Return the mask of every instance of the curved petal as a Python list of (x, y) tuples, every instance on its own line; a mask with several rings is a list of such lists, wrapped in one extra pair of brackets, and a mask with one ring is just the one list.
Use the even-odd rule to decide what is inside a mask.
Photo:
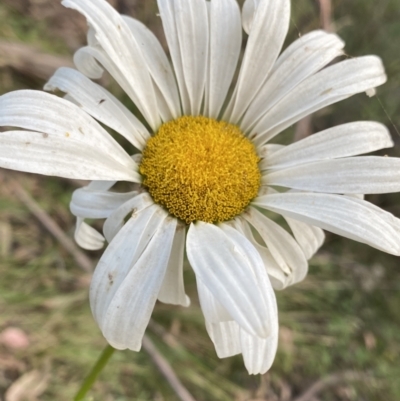
[(259, 91), (268, 77), (280, 52), (289, 27), (290, 13), (290, 0), (271, 1), (269, 0), (260, 0), (259, 4), (256, 10), (239, 75), (234, 94), (225, 114), (224, 118), (233, 123), (237, 123), (245, 111)]
[(297, 242), (303, 251), (306, 258), (308, 261), (315, 254), (322, 245), (325, 239), (325, 235), (322, 229), (299, 221), (291, 218), (285, 217), (285, 219), (290, 227)]
[(256, 10), (260, 2), (260, 0), (246, 0), (243, 5), (242, 12), (242, 20), (243, 30), (248, 34), (250, 33)]
[(123, 349), (140, 350), (143, 335), (149, 321), (164, 277), (171, 251), (176, 225), (176, 219), (166, 217), (167, 213), (157, 206), (154, 206), (146, 209), (135, 218), (129, 220), (117, 235), (104, 253), (95, 271), (90, 290), (90, 299), (93, 313), (106, 339), (114, 348)]
[(164, 121), (176, 118), (181, 115), (180, 102), (177, 85), (170, 63), (160, 43), (154, 34), (143, 24), (137, 20), (127, 16), (122, 16), (133, 35), (141, 50), (152, 78), (167, 106), (167, 112), (160, 115)]
[(91, 79), (99, 79), (103, 76), (104, 70), (102, 67), (88, 49), (91, 49), (91, 46), (87, 46), (78, 49), (74, 54), (73, 59), (75, 65), (80, 72), (86, 76)]
[(281, 169), (321, 160), (347, 157), (367, 153), (386, 148), (393, 147), (393, 142), (388, 130), (382, 123), (362, 121), (345, 124), (334, 127), (312, 135), (290, 145), (277, 150), (274, 154), (269, 153), (260, 164), (260, 169)]
[(248, 240), (233, 228), (229, 228), (237, 234), (226, 233), (223, 229), (211, 224), (198, 222), (190, 226), (187, 241), (187, 252), (189, 260), (199, 280), (206, 285), (208, 289), (238, 324), (250, 333), (257, 334), (262, 337), (267, 337), (270, 332), (268, 317), (276, 308), (274, 295), (261, 259), (257, 252)]
[(367, 194), (396, 192), (400, 191), (400, 158), (395, 158), (372, 156), (364, 156), (320, 161), (292, 167), (286, 169), (273, 172), (262, 177), (262, 184), (274, 185), (315, 192), (347, 194)]
[(265, 374), (271, 367), (275, 357), (278, 345), (278, 336), (279, 328), (278, 319), (276, 318), (273, 325), (271, 336), (265, 339), (250, 335), (242, 329), (240, 332), (240, 339), (244, 362), (249, 374)]
[(205, 114), (212, 118), (218, 118), (220, 112), (233, 79), (240, 53), (242, 41), (242, 37), (240, 11), (236, 0), (212, 0), (210, 6), (210, 52), (207, 81), (206, 86), (205, 109)]
[(251, 131), (249, 135), (257, 145), (262, 145), (288, 127), (302, 118), (322, 108), (356, 94), (378, 86), (387, 81), (382, 62), (378, 57), (372, 56), (363, 57), (346, 60), (326, 68), (306, 79), (264, 115), (261, 119)]
[(259, 206), (291, 218), (296, 219), (342, 236), (364, 243), (381, 250), (396, 255), (400, 255), (400, 243), (399, 239), (400, 220), (392, 215), (365, 201), (356, 198), (339, 195), (308, 193), (281, 193), (263, 196), (255, 199), (252, 203)]
[(57, 70), (43, 89), (50, 91), (60, 90), (66, 93), (74, 99), (86, 112), (99, 121), (119, 133), (135, 146), (137, 149), (142, 150), (150, 136), (146, 128), (124, 105), (106, 90), (93, 82), (78, 71), (64, 67)]
[(83, 218), (78, 217), (77, 220), (76, 227), (74, 235), (74, 239), (81, 248), (88, 250), (98, 250), (103, 248), (105, 239), (98, 231), (90, 226), (86, 223), (85, 223)]
[(170, 258), (160, 291), (158, 295), (158, 300), (164, 303), (186, 306), (187, 308), (190, 304), (190, 299), (185, 293), (183, 273), (184, 252), (185, 242), (185, 226), (181, 223), (178, 222), (177, 225), (172, 247)]
[(83, 187), (74, 191), (70, 205), (70, 209), (73, 215), (84, 218), (100, 219), (107, 218), (124, 203), (138, 195), (138, 192), (135, 191), (127, 193), (120, 193), (105, 191), (91, 189), (87, 187)]
[(4, 132), (0, 134), (0, 163), (2, 167), (48, 175), (56, 175), (68, 178), (73, 178), (93, 180), (123, 180), (137, 182), (141, 181), (137, 165), (114, 139), (94, 120), (75, 105), (68, 101), (43, 92), (23, 90), (9, 93), (0, 97), (0, 126), (12, 126), (39, 132), (24, 131), (16, 131)]
[[(96, 33), (95, 37), (114, 65), (125, 78), (122, 87), (135, 103), (150, 125), (155, 130), (160, 125), (160, 121), (157, 111), (157, 103), (152, 81), (146, 64), (143, 58), (140, 48), (134, 39), (130, 30), (123, 19), (114, 9), (111, 5), (104, 0), (63, 0), (62, 3), (65, 7), (73, 9), (84, 15)], [(118, 81), (117, 76), (113, 77)]]
[(211, 323), (206, 320), (206, 328), (209, 335), (211, 339), (214, 344), (216, 352), (219, 358), (224, 358), (236, 355), (241, 353), (240, 334), (240, 326), (234, 321), (230, 321), (218, 323)]
[(313, 31), (301, 37), (294, 42), (284, 51), (275, 64), (267, 81), (263, 86), (253, 101), (246, 113), (241, 124), (242, 130), (247, 131), (269, 110), (305, 79), (314, 74), (327, 65), (335, 58), (343, 54), (344, 43), (337, 35), (328, 33), (323, 31)]
[(152, 205), (154, 205), (153, 201), (148, 193), (142, 193), (129, 200), (123, 204), (117, 209), (112, 212), (107, 219), (104, 224), (103, 229), (104, 235), (108, 242), (111, 242), (115, 236), (124, 225), (124, 221), (127, 215), (131, 213), (135, 214)]
[[(291, 277), (290, 284), (293, 284), (303, 280), (307, 273), (308, 269), (308, 264), (304, 254), (301, 248), (290, 234), (280, 226), (252, 207), (250, 207), (247, 212), (242, 215), (258, 232), (270, 251), (276, 261), (283, 271), (287, 273)], [(252, 204), (258, 205), (253, 200)]]

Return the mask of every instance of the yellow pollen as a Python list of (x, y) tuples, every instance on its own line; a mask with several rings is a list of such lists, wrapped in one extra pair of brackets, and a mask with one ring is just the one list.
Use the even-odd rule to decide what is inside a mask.
[(156, 135), (149, 140), (143, 153), (143, 157), (140, 167), (140, 173), (144, 176), (143, 184), (148, 190), (154, 201), (167, 209), (169, 213), (187, 223), (198, 221), (214, 223), (230, 220), (243, 211), (258, 192), (261, 176), (258, 166), (259, 158), (252, 142), (245, 137), (237, 126), (225, 122), (203, 117), (184, 116), (166, 123), (162, 125)]

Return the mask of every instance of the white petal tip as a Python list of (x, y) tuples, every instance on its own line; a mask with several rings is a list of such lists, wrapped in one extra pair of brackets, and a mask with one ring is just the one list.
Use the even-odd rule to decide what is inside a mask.
[(369, 97), (371, 97), (375, 96), (377, 92), (376, 89), (377, 88), (371, 88), (366, 91), (366, 95)]

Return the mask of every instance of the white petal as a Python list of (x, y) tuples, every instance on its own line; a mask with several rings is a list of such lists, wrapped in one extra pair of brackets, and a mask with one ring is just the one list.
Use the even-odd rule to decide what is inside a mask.
[(343, 54), (344, 43), (338, 36), (321, 31), (314, 31), (303, 36), (298, 39), (284, 51), (275, 64), (267, 81), (257, 95), (247, 111), (241, 124), (241, 128), (246, 132), (269, 110), (305, 79), (314, 74), (331, 62), (335, 58)]
[[(268, 160), (271, 156), (271, 155), (277, 151), (282, 149), (286, 147), (284, 145), (276, 144), (269, 144), (262, 146), (257, 149), (259, 157)], [(260, 166), (264, 163), (265, 165), (266, 161), (262, 160), (264, 161), (261, 161)]]
[(215, 323), (232, 321), (233, 319), (229, 313), (214, 296), (208, 289), (206, 285), (197, 277), (197, 287), (200, 304), (203, 313), (206, 321), (211, 323)]
[[(93, 277), (90, 293), (91, 306), (97, 321), (106, 339), (114, 348), (123, 349), (140, 350), (142, 338), (148, 323), (157, 298), (168, 263), (176, 226), (176, 219), (167, 217), (167, 213), (157, 206), (153, 206), (143, 211), (143, 215), (150, 213), (152, 209), (156, 211), (150, 220), (146, 218), (131, 219), (120, 231), (109, 246), (101, 259)], [(143, 220), (147, 222), (146, 227), (142, 227)], [(152, 220), (156, 224), (151, 224)], [(149, 229), (149, 225), (154, 226)]]
[(205, 0), (174, 0), (174, 7), (176, 26), (180, 48), (184, 78), (190, 102), (190, 114), (195, 115), (199, 115), (204, 93), (208, 60), (209, 42), (209, 34), (207, 8)]
[(220, 112), (233, 79), (240, 53), (242, 42), (242, 37), (240, 11), (236, 0), (212, 0), (210, 7), (210, 52), (208, 77), (206, 87), (206, 109), (205, 114), (212, 118), (218, 118)]
[(160, 43), (154, 34), (143, 24), (137, 20), (127, 16), (122, 16), (127, 25), (132, 32), (133, 36), (140, 48), (150, 73), (164, 100), (167, 105), (168, 114), (161, 115), (164, 121), (176, 118), (181, 114), (178, 90), (175, 78), (168, 59)]
[(76, 227), (74, 235), (74, 238), (78, 245), (84, 249), (89, 250), (98, 250), (103, 248), (105, 239), (98, 231), (90, 226), (86, 223), (85, 223), (83, 219), (78, 217), (77, 220)]
[[(255, 209), (250, 207), (247, 212), (242, 215), (258, 232), (267, 246), (276, 261), (283, 271), (287, 273), (291, 278), (290, 283), (293, 284), (303, 280), (307, 273), (308, 269), (308, 264), (304, 254), (301, 248), (290, 234), (280, 226)], [(258, 204), (253, 201), (252, 204)]]
[(0, 133), (0, 166), (22, 171), (73, 178), (93, 180), (122, 180), (140, 182), (141, 178), (138, 172), (138, 166), (115, 140), (94, 120), (75, 105), (65, 100), (43, 92), (23, 90), (9, 93), (0, 97), (0, 126), (12, 126), (39, 132), (29, 132), (13, 131)]
[(281, 290), (285, 288), (290, 284), (291, 280), (291, 274), (288, 270), (284, 271), (277, 263), (268, 248), (258, 243), (254, 237), (248, 222), (241, 218), (236, 218), (234, 221), (234, 227), (246, 237), (252, 244), (258, 252), (264, 264), (264, 266), (270, 279), (272, 287), (276, 290)]
[(385, 193), (396, 192), (400, 191), (400, 158), (395, 158), (372, 156), (365, 156), (321, 161), (311, 163), (292, 167), (267, 174), (262, 179), (263, 184), (287, 187), (307, 191), (344, 194), (345, 193), (364, 194)]
[(346, 60), (326, 68), (314, 75), (306, 79), (292, 91), (275, 106), (267, 112), (251, 131), (250, 136), (257, 135), (253, 141), (260, 146), (288, 127), (302, 118), (324, 107), (349, 97), (357, 93), (365, 92), (369, 88), (378, 86), (382, 84), (387, 80), (382, 62), (378, 57), (372, 56), (363, 57)]
[(103, 228), (104, 235), (108, 242), (111, 242), (120, 229), (123, 227), (125, 218), (129, 213), (135, 214), (150, 206), (154, 204), (149, 194), (147, 193), (142, 193), (129, 200), (123, 204), (110, 215), (105, 222)]
[(320, 160), (342, 158), (371, 152), (385, 148), (392, 147), (393, 143), (388, 129), (380, 123), (364, 121), (366, 122), (354, 122), (334, 127), (312, 135), (306, 138), (280, 149), (273, 154), (269, 153), (260, 164), (260, 169), (281, 169)]
[(84, 187), (74, 191), (70, 205), (70, 209), (73, 214), (78, 217), (97, 219), (107, 218), (117, 209), (123, 204), (139, 194), (135, 191), (127, 193), (119, 193), (106, 191), (94, 190)]
[(75, 65), (80, 72), (89, 78), (94, 79), (100, 79), (104, 72), (104, 70), (90, 51), (88, 51), (92, 46), (86, 46), (88, 47), (83, 47), (77, 50), (73, 56), (73, 60)]
[(186, 306), (187, 308), (190, 304), (190, 299), (185, 293), (183, 273), (184, 252), (185, 244), (185, 226), (178, 222), (175, 235), (173, 242), (170, 258), (162, 285), (162, 286), (158, 295), (158, 300), (164, 303)]
[(280, 52), (289, 27), (290, 13), (290, 0), (271, 1), (269, 0), (261, 0), (256, 10), (238, 79), (236, 88), (230, 104), (225, 114), (225, 118), (233, 123), (237, 123), (266, 80)]
[(186, 87), (182, 58), (178, 36), (174, 5), (174, 0), (157, 0), (159, 11), (167, 41), (177, 80), (184, 114), (190, 114), (190, 104), (188, 91)]
[(246, 0), (243, 5), (242, 12), (242, 22), (244, 31), (248, 34), (250, 33), (252, 25), (254, 18), (255, 12), (260, 2), (260, 0)]
[(320, 228), (312, 226), (294, 219), (286, 217), (285, 219), (293, 233), (293, 235), (303, 251), (306, 258), (308, 260), (316, 253), (323, 243), (325, 239), (325, 234)]
[(107, 91), (100, 86), (96, 84), (79, 72), (69, 68), (60, 68), (56, 72), (45, 86), (44, 90), (51, 91), (61, 90), (66, 93), (74, 99), (86, 112), (99, 121), (118, 132), (134, 145), (137, 149), (142, 150), (150, 136), (146, 128), (123, 104)]
[(190, 225), (187, 241), (187, 250), (188, 258), (199, 280), (206, 285), (208, 289), (239, 325), (250, 333), (265, 337), (269, 335), (270, 329), (268, 319), (268, 315), (275, 313), (276, 306), (273, 292), (261, 259), (257, 252), (248, 240), (234, 229), (236, 235), (227, 234), (224, 230), (214, 225), (201, 222)]
[(355, 198), (338, 195), (307, 193), (279, 193), (256, 198), (252, 203), (259, 206), (318, 227), (363, 243), (392, 254), (400, 255), (400, 245), (399, 236), (400, 220), (395, 218), (392, 214), (388, 213), (365, 201)]
[[(90, 25), (96, 32), (96, 38), (114, 65), (125, 78), (124, 82), (119, 82), (122, 87), (131, 98), (154, 130), (160, 125), (160, 121), (157, 111), (157, 103), (152, 81), (146, 64), (142, 56), (141, 51), (134, 39), (130, 30), (120, 15), (104, 0), (63, 0), (62, 3), (65, 7), (75, 9), (86, 17)], [(113, 77), (118, 81), (118, 76)]]
[(265, 374), (270, 368), (274, 360), (276, 354), (278, 343), (278, 335), (279, 327), (277, 317), (274, 322), (271, 336), (265, 339), (250, 335), (242, 329), (240, 332), (241, 348), (242, 350), (244, 362), (249, 374)]
[(241, 353), (240, 336), (240, 326), (236, 322), (232, 321), (217, 323), (211, 323), (206, 320), (206, 328), (209, 335), (214, 344), (217, 354), (219, 358), (224, 358), (233, 356)]

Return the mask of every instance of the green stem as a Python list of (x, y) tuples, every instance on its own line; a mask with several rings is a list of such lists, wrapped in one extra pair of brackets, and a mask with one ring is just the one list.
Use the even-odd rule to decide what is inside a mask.
[(91, 388), (102, 370), (106, 365), (113, 354), (115, 349), (109, 345), (107, 345), (101, 354), (95, 365), (93, 367), (89, 374), (85, 379), (83, 383), (78, 392), (74, 398), (74, 401), (83, 401), (87, 393)]

